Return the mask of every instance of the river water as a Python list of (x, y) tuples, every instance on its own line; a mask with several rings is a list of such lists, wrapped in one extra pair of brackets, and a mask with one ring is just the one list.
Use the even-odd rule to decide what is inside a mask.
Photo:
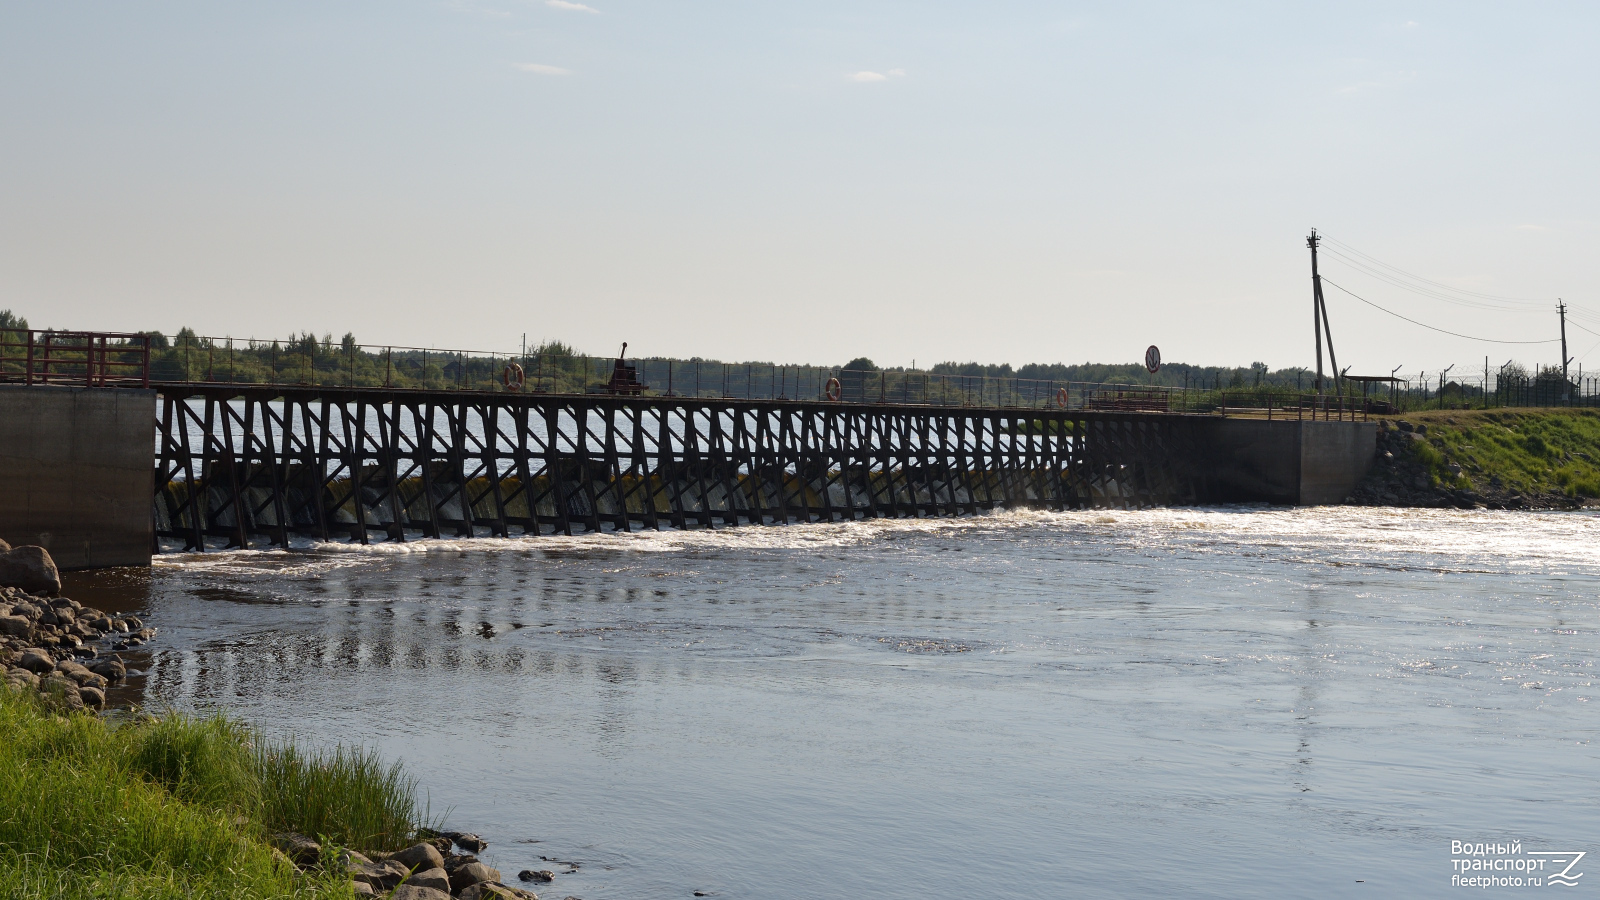
[(365, 744), (406, 762), (450, 825), (488, 838), (487, 860), (507, 874), (546, 867), (562, 874), (541, 895), (590, 899), (713, 896), (723, 898), (1177, 896), (1231, 897), (1442, 896), (1453, 892), (1451, 840), (1520, 840), (1524, 850), (1599, 850), (1594, 665), (1600, 650), (1600, 518), (1586, 513), (1535, 514), (1324, 507), (1006, 513), (972, 518), (387, 545), (161, 556), (152, 572), (74, 578), (75, 598), (144, 611), (163, 631), (139, 662), (144, 701), (155, 706), (226, 709), (274, 733)]

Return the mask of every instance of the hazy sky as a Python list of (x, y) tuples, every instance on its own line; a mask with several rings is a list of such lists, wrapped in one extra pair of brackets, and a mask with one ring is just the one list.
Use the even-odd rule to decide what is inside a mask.
[[(1133, 361), (1153, 342), (1174, 362), (1311, 364), (1308, 230), (1314, 226), (1374, 257), (1454, 288), (1539, 301), (1477, 308), (1405, 292), (1329, 259), (1328, 278), (1394, 311), (1469, 335), (1530, 340), (1556, 336), (1555, 296), (1595, 311), (1571, 340), (1574, 357), (1600, 342), (1596, 260), (1600, 8), (1585, 4), (672, 3), (601, 0), (323, 3), (3, 3), (0, 19), (0, 301), (44, 328), (196, 330), (230, 336), (352, 331), (364, 342), (496, 350), (556, 337), (599, 355), (627, 340), (635, 353), (830, 363), (865, 354), (881, 363)], [(1340, 362), (1363, 372), (1559, 359), (1555, 348), (1488, 345), (1422, 330), (1328, 289)]]

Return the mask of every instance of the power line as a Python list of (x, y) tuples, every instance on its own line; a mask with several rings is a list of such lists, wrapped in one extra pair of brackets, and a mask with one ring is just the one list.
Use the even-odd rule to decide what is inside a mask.
[(1530, 310), (1531, 306), (1516, 305), (1458, 297), (1431, 288), (1419, 287), (1389, 273), (1348, 256), (1333, 248), (1328, 248), (1326, 253), (1337, 261), (1353, 268), (1361, 273), (1384, 282), (1392, 286), (1423, 296), (1460, 306), (1479, 309), (1505, 311), (1522, 312)]
[(1581, 355), (1576, 358), (1580, 363), (1597, 348), (1600, 348), (1600, 342), (1597, 342), (1593, 345)]
[[(1353, 268), (1361, 273), (1415, 294), (1469, 308), (1491, 310), (1531, 312), (1546, 306), (1552, 301), (1507, 297), (1457, 288), (1406, 271), (1376, 258), (1334, 238), (1327, 238), (1329, 243), (1338, 246), (1325, 248), (1325, 252), (1337, 261)], [(1568, 303), (1567, 319), (1578, 318), (1600, 326), (1600, 313)], [(1407, 283), (1407, 279), (1425, 286)], [(1590, 332), (1600, 336), (1600, 332)]]
[(1585, 327), (1572, 319), (1569, 308), (1568, 322), (1574, 326), (1582, 330), (1598, 337), (1600, 337), (1600, 333)]
[(1515, 341), (1483, 338), (1466, 335), (1450, 331), (1423, 323), (1387, 309), (1362, 297), (1322, 276), (1321, 280), (1325, 283), (1329, 284), (1360, 301), (1374, 308), (1413, 324), (1437, 332), (1460, 338), (1482, 342), (1501, 344), (1535, 344), (1558, 343), (1560, 339), (1552, 339), (1533, 341)]
[(1414, 281), (1420, 282), (1456, 294), (1460, 294), (1478, 298), (1483, 300), (1500, 301), (1518, 304), (1529, 304), (1542, 305), (1548, 303), (1548, 300), (1509, 297), (1478, 292), (1461, 289), (1414, 274), (1382, 261), (1343, 242), (1323, 234), (1324, 239), (1336, 245), (1346, 252), (1362, 258), (1372, 264)]

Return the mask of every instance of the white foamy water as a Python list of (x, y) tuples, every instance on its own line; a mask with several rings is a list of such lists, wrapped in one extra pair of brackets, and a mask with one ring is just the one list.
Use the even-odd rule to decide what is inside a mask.
[(1600, 519), (1590, 514), (1241, 507), (1052, 513), (562, 537), (422, 541), (162, 556), (138, 602), (162, 629), (141, 685), (151, 702), (228, 708), (270, 730), (372, 744), (409, 762), (454, 825), (485, 834), (500, 869), (551, 868), (563, 873), (544, 894), (590, 898), (871, 896), (1433, 896), (1451, 893), (1450, 839), (1518, 838), (1529, 848), (1586, 848), (1600, 830), (1600, 805), (1584, 787), (1595, 772), (1594, 661), (1600, 650)]
[(629, 553), (805, 549), (851, 546), (905, 536), (1016, 532), (1018, 539), (1029, 539), (1031, 531), (1046, 531), (1083, 540), (1108, 540), (1135, 547), (1176, 546), (1197, 551), (1249, 547), (1290, 553), (1303, 549), (1311, 559), (1375, 562), (1388, 559), (1410, 563), (1432, 560), (1441, 565), (1480, 565), (1491, 571), (1520, 567), (1591, 570), (1600, 564), (1600, 517), (1591, 512), (1517, 512), (1348, 507), (1294, 508), (1238, 506), (1136, 510), (1012, 511), (962, 518), (892, 519), (711, 529), (610, 532), (594, 534), (424, 539), (370, 543), (295, 541), (290, 549), (216, 550), (204, 553), (167, 552), (155, 558), (157, 568), (245, 573), (283, 571), (312, 572), (358, 565), (389, 555), (603, 550)]

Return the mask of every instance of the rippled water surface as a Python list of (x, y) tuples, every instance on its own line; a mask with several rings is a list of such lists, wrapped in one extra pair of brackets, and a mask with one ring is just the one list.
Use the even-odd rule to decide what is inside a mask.
[(1450, 840), (1520, 839), (1527, 848), (1600, 850), (1594, 671), (1600, 594), (1600, 519), (1587, 514), (1247, 508), (1067, 513), (502, 541), (492, 540), (163, 557), (148, 578), (75, 583), (78, 594), (131, 594), (160, 628), (142, 685), (150, 704), (224, 706), (272, 731), (371, 744), (408, 763), (454, 826), (489, 838), (488, 860), (506, 873), (541, 867), (563, 873), (541, 895), (604, 898), (714, 897), (1431, 896), (1451, 893)]

